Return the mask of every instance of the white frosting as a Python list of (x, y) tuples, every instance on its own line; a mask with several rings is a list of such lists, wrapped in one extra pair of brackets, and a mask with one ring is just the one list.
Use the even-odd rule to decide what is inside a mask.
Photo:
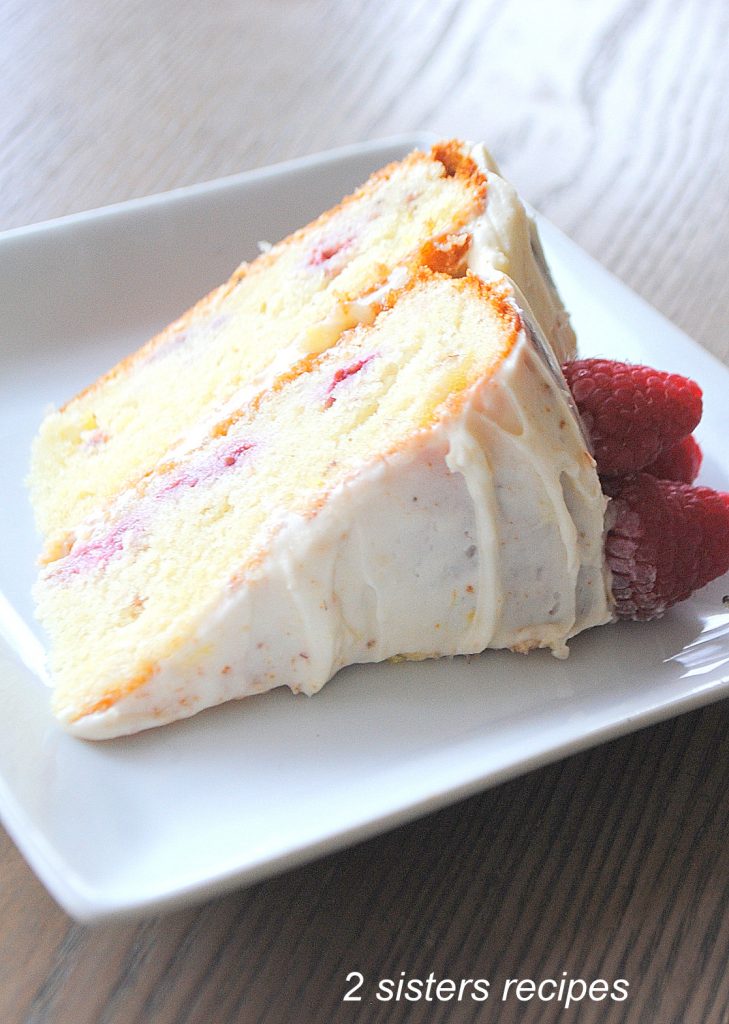
[(487, 179), (487, 196), (484, 212), (465, 227), (473, 235), (468, 257), (468, 268), (487, 281), (505, 274), (514, 282), (527, 301), (534, 318), (544, 333), (560, 363), (573, 358), (576, 350), (576, 339), (565, 310), (552, 281), (534, 222), (528, 215), (514, 187), (500, 176), (495, 162), (482, 143), (471, 145), (470, 155)]
[(283, 685), (312, 695), (346, 664), (377, 661), (398, 655), (415, 658), (477, 653), (488, 647), (522, 650), (546, 646), (563, 657), (567, 639), (582, 630), (611, 620), (609, 590), (603, 555), (603, 526), (606, 501), (562, 382), (545, 360), (534, 325), (521, 332), (512, 352), (492, 378), (473, 389), (461, 411), (415, 438), (408, 449), (374, 462), (336, 489), (313, 517), (289, 516), (273, 538), (268, 555), (251, 579), (224, 594), (191, 640), (162, 664), (147, 683), (106, 710), (73, 721), (75, 708), (56, 711), (71, 733), (88, 738), (107, 738), (171, 721), (216, 704)]

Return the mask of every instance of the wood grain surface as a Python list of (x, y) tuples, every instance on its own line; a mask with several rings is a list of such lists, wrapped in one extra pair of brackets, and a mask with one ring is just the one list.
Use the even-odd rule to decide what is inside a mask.
[[(420, 128), (484, 139), (527, 198), (622, 279), (724, 361), (729, 362), (729, 8), (726, 0), (335, 0), (121, 0), (109, 5), (83, 0), (7, 0), (0, 9), (0, 230), (352, 142)], [(4, 834), (0, 833), (0, 1020), (2, 1024), (371, 1022), (552, 1021), (728, 1024), (729, 1014), (729, 706), (724, 702), (565, 760), (365, 844), (204, 906), (134, 923), (80, 927), (55, 906)], [(497, 989), (507, 978), (628, 978), (629, 999), (564, 1007), (556, 1002), (377, 1002), (376, 982), (407, 977), (489, 978)], [(342, 1002), (350, 970), (363, 972), (362, 1002)]]

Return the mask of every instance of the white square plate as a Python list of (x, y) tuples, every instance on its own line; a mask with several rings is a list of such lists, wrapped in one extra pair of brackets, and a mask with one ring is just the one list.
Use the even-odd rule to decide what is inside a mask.
[[(350, 668), (311, 700), (281, 690), (202, 713), (193, 719), (126, 739), (89, 744), (64, 735), (49, 715), (41, 636), (34, 624), (29, 594), (38, 544), (24, 487), (30, 442), (46, 404), (67, 398), (227, 276), (242, 258), (255, 256), (259, 239), (276, 240), (330, 205), (382, 164), (431, 139), (415, 136), (348, 149), (8, 233), (0, 241), (0, 810), (6, 826), (43, 882), (69, 913), (85, 920), (179, 904), (230, 889), (372, 834), (568, 753), (729, 694), (729, 611), (721, 605), (729, 580), (719, 581), (657, 623), (600, 628), (576, 638), (566, 663), (539, 651), (525, 658), (495, 651), (473, 659)], [(705, 387), (706, 411), (699, 435), (706, 455), (702, 482), (728, 490), (729, 372), (545, 222), (541, 228), (548, 258), (576, 326), (583, 354), (610, 354), (693, 375)]]

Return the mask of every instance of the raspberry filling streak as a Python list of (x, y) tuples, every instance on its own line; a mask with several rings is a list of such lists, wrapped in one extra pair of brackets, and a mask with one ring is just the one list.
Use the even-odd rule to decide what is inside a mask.
[(341, 367), (335, 372), (331, 381), (327, 388), (327, 398), (325, 402), (325, 409), (331, 407), (336, 399), (335, 390), (341, 383), (359, 373), (375, 356), (374, 352), (362, 359), (358, 360), (346, 367)]

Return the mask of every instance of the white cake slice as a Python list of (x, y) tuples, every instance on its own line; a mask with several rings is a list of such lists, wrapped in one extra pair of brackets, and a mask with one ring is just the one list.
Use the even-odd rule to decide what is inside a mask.
[[(142, 453), (136, 474), (125, 469), (105, 495), (81, 502), (67, 520), (57, 509), (37, 593), (39, 614), (51, 637), (55, 714), (73, 734), (88, 738), (114, 737), (188, 716), (209, 706), (281, 686), (312, 695), (345, 665), (397, 657), (419, 659), (505, 648), (520, 652), (543, 646), (563, 657), (569, 637), (612, 618), (603, 540), (606, 499), (557, 361), (572, 351), (573, 334), (548, 276), (534, 231), (512, 189), (490, 169), (484, 151), (451, 144), (441, 187), (460, 175), (477, 203), (456, 230), (435, 240), (426, 233), (409, 257), (382, 266), (378, 285), (357, 298), (349, 296), (292, 338), (283, 333), (264, 372), (254, 372), (198, 408), (192, 427), (169, 438), (161, 456)], [(50, 426), (38, 447), (50, 451), (52, 435), (62, 430), (73, 403)], [(88, 491), (104, 489), (92, 470)], [(73, 470), (83, 482), (81, 458)]]

